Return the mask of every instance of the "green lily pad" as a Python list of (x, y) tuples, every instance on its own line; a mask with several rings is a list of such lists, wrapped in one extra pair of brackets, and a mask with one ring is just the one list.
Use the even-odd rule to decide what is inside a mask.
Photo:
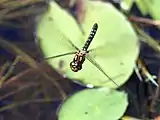
[[(127, 19), (110, 4), (99, 1), (85, 1), (86, 12), (85, 17), (83, 22), (80, 28), (76, 21), (66, 10), (62, 9), (59, 5), (54, 2), (50, 2), (50, 7), (47, 13), (45, 13), (37, 28), (37, 35), (40, 39), (39, 43), (42, 50), (45, 56), (45, 57), (49, 57), (58, 55), (70, 52), (77, 51), (71, 44), (69, 44), (67, 40), (69, 40), (80, 49), (84, 44), (94, 23), (98, 23), (98, 29), (94, 39), (90, 45), (89, 49), (95, 49), (88, 54), (96, 61), (105, 72), (108, 75), (120, 86), (126, 82), (132, 73), (134, 68), (135, 62), (139, 53), (139, 42), (135, 33)], [(60, 73), (65, 74), (70, 78), (79, 80), (81, 82), (86, 85), (91, 84), (94, 86), (107, 86), (113, 88), (117, 88), (117, 86), (110, 80), (96, 67), (91, 62), (86, 59), (81, 70), (79, 72), (75, 72), (71, 71), (69, 64), (73, 60), (74, 54), (48, 60), (49, 64), (56, 68)], [(83, 29), (83, 32), (80, 30)]]
[(65, 101), (60, 108), (58, 114), (58, 120), (117, 120), (121, 117), (122, 117), (128, 105), (127, 98), (127, 94), (123, 92), (119, 92), (115, 90), (113, 90), (106, 88), (100, 88), (96, 89), (86, 89), (82, 91), (78, 92), (74, 94)]
[[(160, 5), (160, 0), (137, 0), (135, 1), (137, 6), (144, 16), (145, 15), (150, 14), (154, 19), (159, 20), (160, 20), (160, 13), (159, 15), (160, 11), (159, 7)], [(132, 5), (134, 2), (133, 0), (122, 0), (121, 3), (122, 8), (125, 9), (130, 10)]]
[(160, 11), (159, 7), (160, 5), (160, 1), (158, 0), (154, 0), (150, 1), (151, 2), (147, 5), (149, 6), (149, 10), (148, 8), (150, 14), (154, 19), (159, 20), (160, 20)]
[(138, 0), (136, 1), (137, 5), (141, 11), (142, 13), (146, 13), (143, 15), (150, 14), (154, 19), (159, 20), (160, 20), (160, 14), (159, 16), (160, 11), (159, 7), (160, 5), (160, 1), (158, 0), (147, 0), (141, 1), (143, 0)]
[(148, 9), (149, 11), (149, 6), (150, 0), (136, 0), (136, 4), (144, 16), (145, 15), (149, 13)]

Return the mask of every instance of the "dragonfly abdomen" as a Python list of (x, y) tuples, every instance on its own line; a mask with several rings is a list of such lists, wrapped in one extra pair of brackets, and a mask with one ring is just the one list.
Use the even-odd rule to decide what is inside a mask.
[(76, 54), (73, 60), (70, 64), (71, 70), (75, 72), (77, 72), (82, 69), (82, 65), (85, 60), (86, 54), (89, 52), (87, 50), (95, 35), (98, 28), (98, 24), (96, 22), (93, 26), (91, 31), (87, 40), (82, 48), (82, 50), (79, 50)]
[(88, 48), (94, 37), (96, 33), (98, 28), (98, 24), (96, 23), (95, 23), (92, 28), (88, 38), (84, 45), (82, 49), (83, 51), (87, 51)]

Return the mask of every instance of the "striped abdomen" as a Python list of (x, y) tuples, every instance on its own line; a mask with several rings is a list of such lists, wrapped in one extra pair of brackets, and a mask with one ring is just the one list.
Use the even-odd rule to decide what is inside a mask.
[(96, 22), (93, 26), (88, 38), (84, 45), (82, 49), (83, 51), (87, 51), (88, 48), (94, 37), (96, 33), (98, 28), (98, 24)]

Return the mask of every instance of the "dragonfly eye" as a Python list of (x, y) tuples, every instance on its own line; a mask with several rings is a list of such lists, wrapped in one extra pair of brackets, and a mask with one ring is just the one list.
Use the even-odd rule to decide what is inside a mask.
[(73, 62), (73, 60), (70, 64), (71, 70), (75, 72), (77, 72), (79, 70), (78, 63), (77, 62)]
[(70, 64), (70, 66), (75, 67), (79, 66), (77, 65), (79, 64), (75, 61), (72, 61)]

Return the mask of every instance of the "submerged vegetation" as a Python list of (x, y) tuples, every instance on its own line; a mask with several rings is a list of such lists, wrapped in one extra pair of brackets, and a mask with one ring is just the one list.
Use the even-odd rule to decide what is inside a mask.
[[(159, 67), (160, 69), (159, 58), (160, 49), (159, 42), (160, 36), (158, 35), (160, 22), (158, 21), (160, 17), (157, 13), (156, 4), (160, 5), (156, 0), (152, 0), (155, 2), (136, 2), (124, 0), (119, 3), (111, 0), (107, 2), (106, 1), (64, 0), (60, 1), (30, 0), (1, 0), (0, 3), (0, 76), (0, 119), (9, 120), (57, 120), (113, 120), (120, 119), (124, 120), (143, 119), (158, 119), (159, 113)], [(98, 30), (89, 48), (88, 58), (84, 61), (82, 69), (74, 74), (69, 65), (75, 54), (62, 55), (64, 54), (77, 52), (75, 46), (81, 49), (85, 42), (94, 23), (98, 23)], [(49, 57), (53, 59), (44, 59)]]

